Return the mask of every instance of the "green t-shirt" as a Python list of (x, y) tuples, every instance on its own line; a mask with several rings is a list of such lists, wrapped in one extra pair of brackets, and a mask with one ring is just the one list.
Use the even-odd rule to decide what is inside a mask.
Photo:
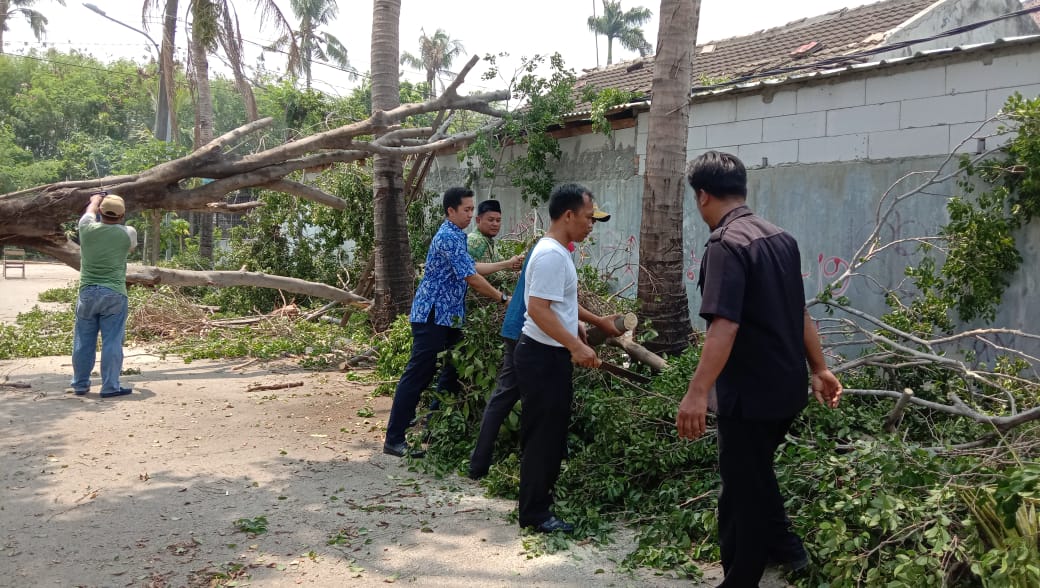
[(467, 236), (467, 248), (470, 255), (475, 262), (490, 263), (501, 261), (495, 248), (494, 240), (486, 236), (478, 230), (474, 230)]
[(102, 286), (125, 295), (126, 265), (127, 256), (136, 244), (136, 231), (123, 225), (98, 223), (89, 215), (84, 215), (79, 222), (79, 234), (81, 250), (80, 287), (95, 285)]

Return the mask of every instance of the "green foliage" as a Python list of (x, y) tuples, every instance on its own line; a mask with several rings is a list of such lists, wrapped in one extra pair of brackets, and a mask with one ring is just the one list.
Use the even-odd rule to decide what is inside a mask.
[(382, 333), (383, 339), (380, 343), (378, 360), (375, 370), (375, 374), (380, 383), (372, 394), (378, 395), (391, 395), (395, 389), (397, 381), (401, 376), (410, 356), (412, 341), (412, 337), (410, 323), (407, 315), (399, 315), (388, 329)]
[(75, 318), (74, 310), (47, 312), (42, 310), (37, 306), (30, 311), (18, 315), (14, 325), (0, 324), (0, 360), (19, 358), (26, 358), (67, 355), (71, 353)]
[(201, 336), (189, 336), (165, 343), (162, 347), (164, 352), (180, 355), (187, 362), (197, 359), (219, 359), (249, 357), (263, 359), (286, 357), (300, 357), (302, 368), (322, 368), (334, 364), (350, 343), (338, 325), (305, 321), (291, 321), (287, 319), (272, 319), (261, 324), (244, 326), (240, 328), (210, 329)]
[(640, 93), (613, 88), (606, 88), (598, 91), (591, 87), (586, 87), (583, 93), (583, 101), (590, 103), (590, 115), (593, 131), (611, 136), (612, 132), (611, 122), (606, 115), (614, 108), (630, 103), (642, 97)]
[(79, 285), (78, 280), (69, 283), (67, 286), (59, 288), (52, 288), (41, 292), (38, 296), (38, 301), (43, 302), (68, 303), (72, 304), (76, 302), (78, 298)]
[[(559, 142), (546, 131), (562, 123), (562, 117), (575, 109), (573, 89), (576, 78), (574, 72), (566, 68), (559, 53), (548, 57), (537, 55), (532, 58), (523, 58), (521, 67), (510, 82), (512, 97), (519, 102), (526, 102), (523, 108), (515, 109), (505, 116), (500, 127), (481, 134), (458, 156), (467, 163), (469, 176), (466, 185), (471, 185), (478, 177), (493, 178), (504, 172), (513, 186), (519, 188), (523, 200), (536, 204), (547, 200), (555, 181), (552, 164), (561, 157)], [(525, 148), (521, 156), (511, 158), (502, 166), (505, 147), (511, 144), (524, 144)], [(484, 79), (492, 79), (498, 76), (495, 55), (485, 57), (491, 64), (488, 72), (484, 74)], [(550, 68), (548, 77), (543, 77), (537, 72), (546, 65)]]
[[(907, 272), (926, 300), (912, 302), (898, 312), (907, 312), (909, 322), (919, 322), (919, 317), (925, 317), (942, 330), (950, 329), (950, 322), (939, 315), (941, 304), (954, 308), (962, 321), (994, 320), (1004, 292), (1022, 262), (1014, 232), (1040, 213), (1040, 98), (1027, 100), (1017, 93), (1008, 99), (1003, 109), (1010, 123), (1008, 129), (1016, 131), (999, 157), (974, 163), (965, 155), (961, 161), (963, 176), (957, 183), (964, 196), (950, 199), (947, 205), (950, 221), (939, 232), (947, 241), (945, 260), (937, 270), (934, 261), (927, 257), (920, 267)], [(932, 250), (925, 246), (925, 254)]]
[(251, 519), (245, 518), (236, 519), (233, 523), (237, 530), (241, 532), (256, 535), (266, 533), (268, 529), (268, 522), (266, 516), (262, 515)]

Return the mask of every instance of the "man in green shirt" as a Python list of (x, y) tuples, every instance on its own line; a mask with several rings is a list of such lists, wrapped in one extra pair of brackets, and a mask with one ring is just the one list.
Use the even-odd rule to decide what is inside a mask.
[(137, 235), (135, 229), (122, 224), (125, 213), (125, 203), (120, 196), (96, 194), (91, 197), (85, 213), (78, 222), (81, 251), (80, 288), (77, 302), (72, 361), (74, 374), (71, 384), (72, 391), (79, 396), (87, 394), (90, 388), (90, 375), (95, 363), (98, 334), (102, 340), (100, 397), (107, 398), (130, 394), (132, 390), (120, 386), (119, 378), (122, 370), (123, 354), (122, 348), (128, 311), (128, 301), (125, 283), (127, 255), (137, 246)]
[(501, 228), (502, 217), (500, 203), (496, 200), (486, 200), (478, 204), (475, 228), (467, 237), (467, 244), (468, 252), (475, 262), (494, 263), (501, 260), (496, 250), (494, 240)]

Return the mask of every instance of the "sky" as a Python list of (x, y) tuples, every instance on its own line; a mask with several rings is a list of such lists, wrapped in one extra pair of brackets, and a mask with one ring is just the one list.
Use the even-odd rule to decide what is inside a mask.
[[(527, 0), (521, 3), (490, 0), (402, 0), (400, 33), (402, 50), (418, 54), (418, 39), (423, 30), (432, 35), (439, 27), (464, 45), (467, 56), (509, 52), (501, 71), (512, 73), (522, 56), (560, 52), (567, 66), (580, 72), (597, 66), (596, 38), (587, 27), (588, 16), (602, 13), (602, 0)], [(63, 51), (76, 49), (106, 61), (123, 57), (148, 62), (156, 52), (144, 36), (117, 25), (88, 10), (77, 0), (66, 0), (66, 7), (44, 0), (35, 6), (49, 18), (45, 45)], [(702, 0), (698, 43), (751, 33), (806, 17), (870, 2), (863, 0), (799, 0), (793, 3), (774, 0)], [(339, 0), (339, 19), (325, 30), (336, 36), (347, 48), (351, 66), (361, 72), (369, 71), (372, 10), (372, 0)], [(274, 30), (261, 28), (251, 0), (234, 0), (246, 43), (247, 65), (255, 66), (262, 47), (276, 37)], [(93, 0), (93, 4), (112, 18), (141, 29), (143, 0)], [(34, 37), (24, 20), (13, 18), (4, 37), (4, 52), (15, 55), (44, 47)], [(343, 72), (315, 64), (313, 68), (316, 89), (336, 95), (346, 95), (358, 82)], [(647, 39), (654, 45), (657, 35), (659, 1), (621, 0), (623, 10), (643, 5), (654, 12), (654, 18), (643, 27)], [(485, 81), (479, 77), (484, 68), (479, 64), (463, 86), (463, 91), (482, 91), (505, 87), (505, 82)], [(614, 62), (638, 57), (638, 53), (624, 50), (615, 43)], [(157, 41), (162, 37), (158, 15), (152, 19), (147, 33)], [(270, 69), (281, 69), (283, 61), (275, 54), (268, 53), (263, 64)], [(424, 81), (424, 73), (401, 67), (406, 80)], [(606, 65), (606, 40), (599, 37), (599, 65)], [(275, 0), (290, 21), (294, 21), (288, 0)], [(183, 20), (178, 29), (179, 58), (184, 57)], [(460, 68), (469, 57), (462, 57), (452, 69)], [(221, 71), (215, 59), (211, 68)], [(182, 12), (188, 0), (181, 0)]]

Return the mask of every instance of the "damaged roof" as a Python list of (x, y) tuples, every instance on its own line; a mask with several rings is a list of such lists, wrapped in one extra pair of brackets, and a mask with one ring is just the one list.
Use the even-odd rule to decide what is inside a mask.
[[(695, 84), (735, 78), (795, 63), (808, 58), (813, 60), (850, 54), (883, 45), (889, 33), (934, 4), (936, 0), (885, 0), (876, 3), (854, 8), (848, 8), (794, 21), (781, 26), (742, 36), (697, 45), (693, 65), (693, 79)], [(633, 92), (645, 97), (651, 92), (654, 61), (652, 56), (589, 71), (580, 77), (576, 85), (578, 92), (589, 86), (596, 88), (616, 88)], [(588, 110), (589, 105), (585, 103), (577, 105), (576, 111)]]

